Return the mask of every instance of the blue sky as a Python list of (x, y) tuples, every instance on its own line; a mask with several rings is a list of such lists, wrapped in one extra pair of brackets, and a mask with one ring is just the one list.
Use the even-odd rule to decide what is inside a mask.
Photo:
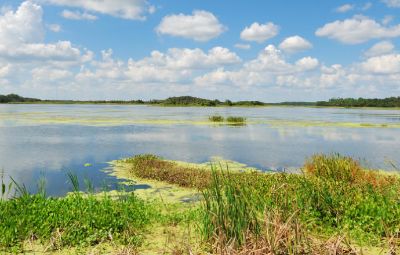
[(170, 0), (34, 0), (22, 1), (0, 0), (0, 94), (17, 93), (22, 95), (43, 98), (78, 99), (105, 99), (162, 98), (175, 95), (190, 95), (219, 99), (276, 101), (299, 100), (313, 101), (337, 97), (383, 97), (400, 95), (400, 55), (398, 51), (400, 40), (400, 0), (352, 1), (308, 1), (288, 0), (284, 1)]

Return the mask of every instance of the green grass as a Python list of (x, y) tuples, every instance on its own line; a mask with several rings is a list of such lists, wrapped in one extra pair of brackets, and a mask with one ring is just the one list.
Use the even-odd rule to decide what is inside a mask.
[(211, 122), (222, 122), (224, 121), (224, 117), (223, 117), (219, 115), (212, 115), (214, 116), (210, 116), (209, 119)]
[[(83, 247), (96, 245), (103, 242), (110, 241), (123, 245), (137, 247), (141, 245), (145, 231), (155, 214), (154, 208), (149, 204), (139, 199), (133, 194), (111, 198), (106, 195), (102, 196), (95, 196), (91, 194), (83, 194), (77, 191), (65, 197), (57, 198), (45, 197), (42, 192), (34, 195), (27, 193), (23, 186), (17, 185), (16, 189), (20, 192), (20, 196), (6, 200), (0, 200), (0, 251), (21, 252), (26, 241), (35, 241), (53, 250), (74, 246)], [(79, 188), (76, 178), (71, 178), (75, 190)]]

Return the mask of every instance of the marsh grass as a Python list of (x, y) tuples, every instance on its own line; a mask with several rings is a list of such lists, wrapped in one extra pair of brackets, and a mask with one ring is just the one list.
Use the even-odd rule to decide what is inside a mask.
[(366, 170), (362, 168), (359, 162), (349, 157), (345, 157), (338, 154), (333, 154), (329, 156), (318, 154), (307, 160), (303, 168), (304, 174), (309, 177), (313, 177), (325, 179), (327, 181), (339, 182), (346, 183), (352, 186), (371, 186), (375, 189), (390, 189), (390, 187), (396, 187), (399, 183), (399, 178), (394, 175), (387, 175), (371, 170)]
[[(218, 174), (218, 171), (213, 171), (213, 179), (209, 187), (203, 191), (204, 197), (203, 207), (204, 211), (202, 222), (202, 234), (206, 241), (214, 244), (213, 251), (230, 247), (236, 252), (253, 247), (260, 249), (265, 249), (266, 253), (277, 254), (310, 254), (304, 251), (311, 249), (311, 254), (327, 247), (326, 243), (319, 245), (313, 241), (309, 234), (327, 236), (345, 233), (348, 239), (364, 244), (379, 243), (385, 239), (389, 239), (393, 237), (399, 238), (400, 232), (400, 185), (398, 177), (382, 175), (361, 168), (358, 162), (350, 158), (336, 155), (316, 155), (307, 161), (304, 168), (304, 174), (291, 174), (279, 173), (273, 174), (243, 173), (239, 176), (233, 176), (228, 173)], [(333, 254), (353, 254), (353, 249), (348, 246), (346, 237), (341, 245), (335, 247), (343, 252)], [(275, 245), (275, 239), (284, 246)], [(287, 233), (282, 236), (282, 232)]]
[(246, 118), (238, 116), (230, 116), (226, 118), (226, 121), (229, 123), (244, 123), (246, 122)]
[(214, 116), (210, 116), (209, 119), (211, 122), (222, 122), (224, 121), (224, 117), (223, 117), (219, 115), (212, 115)]
[[(203, 214), (200, 226), (201, 233), (206, 242), (214, 244), (214, 251), (229, 247), (237, 251), (250, 246), (261, 247), (267, 243), (271, 244), (271, 230), (267, 231), (267, 227), (275, 226), (277, 216), (281, 225), (275, 232), (280, 233), (285, 229), (291, 233), (299, 233), (295, 240), (288, 236), (281, 242), (294, 244), (283, 253), (296, 254), (293, 249), (304, 250), (321, 248), (314, 242), (308, 243), (309, 233), (327, 238), (333, 235), (340, 236), (345, 233), (346, 238), (342, 239), (343, 243), (336, 248), (346, 251), (351, 251), (345, 244), (347, 239), (363, 244), (379, 244), (385, 239), (393, 237), (398, 238), (400, 234), (400, 184), (399, 177), (363, 169), (358, 161), (336, 154), (330, 155), (316, 155), (307, 160), (300, 174), (277, 173), (267, 174), (258, 172), (238, 173), (227, 170), (221, 170), (223, 166), (213, 166), (211, 171), (189, 167), (184, 167), (151, 155), (141, 155), (130, 159), (133, 174), (186, 187), (193, 187), (202, 191), (203, 197), (202, 208)], [(271, 246), (265, 249), (276, 249)]]
[[(321, 241), (311, 235), (308, 228), (301, 220), (300, 216), (302, 212), (297, 209), (287, 210), (287, 202), (278, 198), (276, 200), (272, 197), (263, 197), (264, 193), (257, 193), (254, 187), (248, 185), (256, 179), (253, 178), (261, 178), (259, 174), (254, 173), (243, 179), (239, 180), (226, 172), (218, 175), (218, 171), (213, 171), (213, 180), (208, 188), (203, 191), (204, 196), (201, 232), (209, 246), (210, 251), (214, 254), (356, 254), (356, 250), (343, 238), (336, 239), (334, 244), (331, 239)], [(274, 191), (278, 187), (273, 187), (270, 191)], [(277, 180), (283, 180), (279, 176)]]
[(224, 122), (228, 124), (229, 125), (235, 125), (240, 126), (245, 125), (246, 121), (246, 118), (238, 116), (229, 116), (226, 118), (225, 118), (222, 116), (218, 115), (214, 115), (209, 117), (209, 121), (218, 123), (222, 123)]
[(149, 154), (145, 154), (139, 155), (124, 160), (125, 163), (129, 164), (131, 174), (140, 178), (149, 179), (171, 183), (183, 187), (189, 188), (202, 189), (208, 186), (211, 179), (211, 172), (204, 169), (187, 166), (183, 166), (173, 162), (164, 160), (162, 158)]
[[(109, 241), (137, 248), (142, 242), (144, 232), (155, 212), (152, 207), (132, 194), (112, 198), (106, 195), (100, 197), (79, 192), (79, 182), (76, 175), (69, 174), (70, 180), (73, 186), (73, 193), (61, 198), (46, 197), (46, 193), (42, 190), (36, 194), (29, 194), (26, 188), (13, 180), (17, 196), (9, 199), (0, 201), (0, 251), (17, 252), (23, 252), (25, 241), (41, 243), (49, 251), (73, 246), (86, 247)], [(5, 187), (2, 180), (2, 194), (6, 193)]]

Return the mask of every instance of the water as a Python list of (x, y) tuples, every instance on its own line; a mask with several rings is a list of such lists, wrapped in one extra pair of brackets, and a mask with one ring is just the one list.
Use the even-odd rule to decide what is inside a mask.
[[(34, 190), (38, 179), (43, 175), (47, 181), (47, 190), (50, 195), (62, 195), (69, 191), (71, 186), (67, 181), (66, 175), (70, 170), (80, 177), (90, 179), (98, 190), (107, 184), (114, 188), (118, 181), (103, 171), (109, 161), (142, 153), (152, 153), (170, 159), (194, 162), (206, 162), (213, 156), (218, 156), (262, 169), (290, 170), (300, 167), (306, 158), (315, 153), (328, 153), (337, 152), (362, 160), (363, 164), (369, 167), (393, 170), (390, 161), (400, 166), (400, 125), (400, 110), (393, 110), (284, 107), (250, 108), (177, 108), (144, 106), (78, 105), (0, 105), (0, 168), (18, 181), (26, 184), (30, 190)], [(249, 124), (241, 127), (219, 126), (208, 123), (208, 115), (219, 114), (225, 116), (245, 116)], [(388, 125), (391, 128), (346, 126), (340, 123), (359, 123)], [(332, 123), (328, 125), (316, 125), (308, 123)], [(90, 163), (91, 167), (85, 167), (85, 163)], [(290, 125), (280, 123), (291, 122)]]

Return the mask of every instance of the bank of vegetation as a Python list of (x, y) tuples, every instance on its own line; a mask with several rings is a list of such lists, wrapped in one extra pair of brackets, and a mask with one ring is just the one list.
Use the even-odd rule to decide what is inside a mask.
[[(125, 193), (115, 196), (93, 194), (89, 185), (86, 193), (79, 192), (79, 183), (76, 177), (69, 175), (75, 191), (63, 198), (48, 198), (43, 189), (37, 194), (29, 194), (24, 186), (14, 183), (18, 195), (10, 199), (4, 199), (4, 194), (10, 189), (2, 182), (2, 198), (0, 205), (0, 252), (23, 252), (28, 241), (39, 243), (48, 251), (67, 249), (74, 247), (88, 247), (110, 242), (138, 253), (155, 226), (168, 225), (193, 229), (192, 235), (202, 244), (196, 247), (198, 254), (374, 254), (380, 249), (393, 252), (399, 248), (400, 228), (400, 180), (398, 176), (365, 169), (356, 160), (334, 154), (330, 155), (316, 155), (306, 161), (300, 173), (266, 173), (258, 171), (231, 171), (222, 165), (213, 165), (209, 168), (180, 164), (152, 155), (140, 155), (123, 160), (127, 170), (132, 177), (167, 183), (187, 189), (198, 190), (202, 195), (201, 201), (189, 207), (176, 206), (164, 211), (165, 206), (139, 198), (134, 193)], [(186, 254), (194, 249), (194, 242), (176, 242), (170, 254)], [(375, 247), (372, 253), (365, 247), (371, 245)]]

